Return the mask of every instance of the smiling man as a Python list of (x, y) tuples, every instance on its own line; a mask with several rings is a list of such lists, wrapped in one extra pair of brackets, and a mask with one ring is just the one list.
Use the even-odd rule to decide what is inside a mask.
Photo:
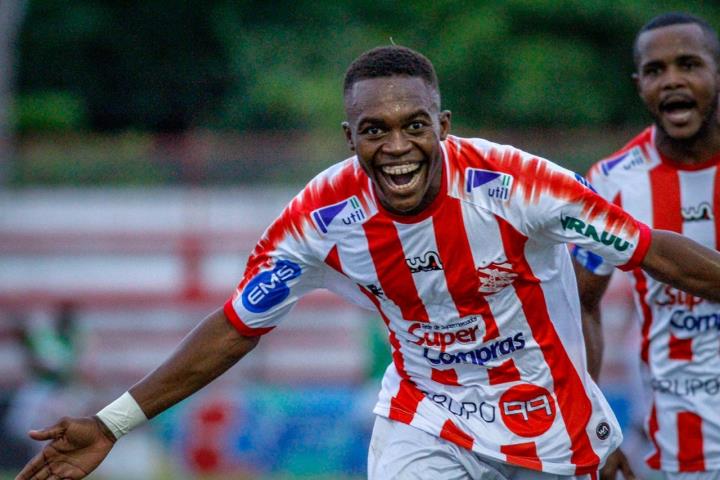
[(720, 300), (720, 255), (673, 233), (653, 231), (591, 191), (582, 178), (552, 163), (516, 149), (483, 140), (449, 136), (450, 113), (441, 109), (438, 83), (432, 64), (422, 55), (404, 47), (390, 46), (369, 50), (353, 62), (345, 75), (344, 94), (347, 121), (342, 125), (353, 156), (321, 172), (290, 203), (264, 234), (249, 258), (244, 277), (225, 306), (204, 320), (183, 342), (170, 359), (93, 418), (69, 419), (30, 435), (39, 440), (53, 440), (24, 469), (19, 479), (80, 478), (97, 466), (117, 438), (205, 385), (251, 350), (261, 336), (271, 332), (302, 295), (316, 288), (326, 288), (379, 313), (386, 325), (393, 361), (387, 368), (375, 410), (377, 417), (369, 452), (368, 474), (370, 479), (521, 479), (596, 478), (598, 468), (622, 439), (616, 419), (599, 390), (587, 373), (575, 280), (566, 241), (580, 244), (624, 269), (642, 267), (678, 286)]
[[(590, 181), (603, 197), (621, 206), (636, 218), (653, 227), (681, 233), (712, 249), (720, 247), (720, 169), (720, 125), (718, 121), (718, 92), (720, 88), (720, 46), (716, 31), (700, 18), (680, 13), (670, 13), (654, 18), (639, 31), (634, 48), (636, 71), (634, 78), (640, 96), (655, 122), (619, 151), (594, 165), (589, 174)], [(666, 478), (720, 480), (720, 468), (720, 304), (677, 289), (637, 269), (633, 273), (635, 301), (642, 334), (640, 356), (652, 400), (647, 427), (654, 448), (646, 461), (651, 468), (663, 470)], [(602, 351), (599, 303), (608, 285), (613, 268), (600, 258), (582, 249), (575, 249), (575, 257), (585, 268), (578, 268), (579, 287), (585, 323), (590, 332), (588, 346), (590, 370), (596, 375), (599, 371)], [(618, 466), (617, 462), (608, 462), (607, 475)], [(679, 262), (686, 259), (678, 252)]]

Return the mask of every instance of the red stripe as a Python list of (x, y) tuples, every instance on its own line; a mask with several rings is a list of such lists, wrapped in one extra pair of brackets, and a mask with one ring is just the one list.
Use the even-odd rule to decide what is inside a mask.
[(489, 385), (495, 385), (517, 381), (521, 380), (520, 372), (518, 370), (513, 360), (510, 359), (495, 367), (487, 369), (489, 380)]
[(343, 271), (339, 256), (337, 245), (332, 247), (332, 248), (325, 258), (325, 263), (332, 268), (341, 274), (345, 275), (344, 271)]
[(539, 281), (534, 275), (525, 257), (524, 249), (527, 239), (502, 218), (496, 216), (507, 258), (519, 274), (514, 286), (533, 336), (538, 343), (548, 366), (554, 383), (554, 390), (566, 429), (570, 438), (572, 454), (571, 460), (576, 466), (576, 474), (586, 473), (597, 470), (600, 459), (593, 450), (586, 430), (592, 411), (592, 405), (581, 380), (570, 359), (548, 314), (548, 309)]
[(455, 369), (440, 370), (432, 368), (431, 373), (431, 379), (436, 382), (446, 385), (456, 386), (460, 386), (458, 379), (457, 372)]
[(542, 463), (537, 454), (535, 442), (528, 442), (510, 445), (501, 445), (500, 449), (501, 453), (505, 454), (507, 462), (516, 465), (533, 470), (542, 471)]
[(656, 229), (670, 230), (678, 233), (682, 233), (683, 220), (681, 214), (680, 195), (680, 183), (679, 176), (676, 170), (663, 163), (652, 169), (649, 174), (651, 187), (652, 207), (652, 227)]
[(678, 436), (678, 443), (679, 447), (678, 456), (679, 468), (681, 472), (696, 472), (705, 470), (704, 452), (702, 426), (702, 418), (698, 415), (692, 412), (681, 412), (677, 414)]
[(658, 470), (661, 468), (661, 452), (656, 437), (658, 430), (659, 430), (657, 418), (657, 413), (655, 404), (653, 403), (648, 423), (648, 435), (655, 448), (655, 452), (646, 459), (646, 463), (650, 468)]
[(388, 299), (392, 300), (400, 309), (404, 319), (410, 321), (429, 322), (429, 317), (415, 286), (411, 271), (406, 266), (405, 254), (395, 226), (391, 220), (380, 215), (376, 215), (363, 224), (368, 243), (370, 254), (376, 270), (381, 287)]
[(692, 338), (681, 339), (670, 333), (669, 346), (669, 358), (675, 360), (692, 361), (693, 354), (692, 349)]
[(716, 167), (716, 172), (714, 180), (713, 197), (713, 208), (715, 231), (715, 246), (716, 250), (720, 250), (720, 167)]
[(402, 380), (397, 395), (391, 399), (389, 418), (409, 424), (411, 423), (417, 410), (419, 403), (423, 400), (424, 396), (410, 378), (404, 366), (404, 359), (400, 350), (400, 343), (395, 333), (391, 328), (389, 319), (382, 310), (381, 305), (378, 299), (364, 287), (359, 287), (362, 292), (366, 295), (375, 306), (385, 323), (389, 333), (389, 340), (392, 350), (392, 356), (395, 367)]
[(242, 335), (251, 337), (264, 335), (274, 329), (274, 327), (256, 328), (250, 327), (243, 322), (242, 321), (235, 311), (231, 299), (226, 302), (224, 306), (224, 312), (227, 319)]
[(471, 451), (473, 444), (473, 437), (462, 430), (450, 420), (447, 420), (444, 424), (439, 436), (444, 439), (452, 442)]
[(649, 351), (650, 339), (649, 334), (653, 318), (651, 309), (646, 300), (646, 296), (648, 292), (647, 278), (643, 271), (639, 269), (636, 269), (632, 272), (635, 279), (635, 288), (640, 306), (642, 318), (641, 333), (641, 358), (643, 362), (648, 363), (649, 359)]
[(486, 300), (479, 292), (480, 284), (465, 227), (463, 219), (460, 200), (453, 198), (448, 198), (439, 212), (433, 216), (433, 223), (439, 256), (442, 260), (448, 289), (460, 316), (482, 315), (485, 325), (485, 332), (483, 343), (499, 336), (499, 329)]
[(638, 243), (630, 260), (625, 264), (617, 267), (624, 271), (628, 271), (640, 266), (646, 255), (650, 247), (651, 241), (651, 232), (649, 227), (641, 222), (636, 222), (639, 230)]

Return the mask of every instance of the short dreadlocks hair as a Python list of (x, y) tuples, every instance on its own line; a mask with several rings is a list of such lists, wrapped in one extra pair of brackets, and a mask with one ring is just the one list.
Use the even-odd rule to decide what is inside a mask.
[(354, 84), (360, 80), (401, 75), (422, 78), (439, 93), (438, 79), (434, 68), (430, 60), (423, 55), (409, 48), (395, 45), (390, 45), (375, 48), (365, 52), (352, 62), (345, 73), (343, 93), (346, 95), (352, 88)]
[(653, 18), (642, 27), (637, 34), (633, 46), (633, 55), (636, 66), (639, 64), (640, 53), (638, 47), (638, 41), (640, 36), (644, 33), (655, 29), (674, 25), (691, 24), (696, 24), (702, 29), (705, 39), (705, 43), (708, 50), (712, 55), (717, 65), (720, 67), (720, 44), (717, 31), (705, 20), (697, 16), (681, 12), (671, 12), (659, 15)]

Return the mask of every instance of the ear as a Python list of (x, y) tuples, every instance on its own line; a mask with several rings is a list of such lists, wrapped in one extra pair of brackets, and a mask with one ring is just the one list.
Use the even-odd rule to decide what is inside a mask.
[(343, 121), (341, 125), (343, 129), (345, 135), (346, 141), (350, 150), (354, 152), (355, 151), (355, 147), (353, 139), (352, 132), (350, 125), (347, 121)]
[(631, 76), (631, 78), (635, 86), (637, 92), (639, 93), (640, 91), (640, 87), (639, 82), (640, 82), (638, 73), (636, 72), (634, 72)]
[(440, 140), (445, 140), (450, 131), (451, 123), (451, 111), (445, 110), (439, 113), (440, 133)]

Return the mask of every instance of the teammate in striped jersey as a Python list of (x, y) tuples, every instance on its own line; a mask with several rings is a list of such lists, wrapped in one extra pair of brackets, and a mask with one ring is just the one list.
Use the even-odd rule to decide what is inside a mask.
[(589, 189), (582, 178), (550, 162), (510, 147), (479, 139), (450, 137), (450, 113), (440, 109), (440, 94), (433, 66), (424, 56), (404, 47), (390, 46), (368, 51), (351, 64), (345, 78), (346, 139), (355, 155), (323, 171), (295, 197), (265, 233), (250, 256), (243, 279), (228, 302), (195, 329), (168, 361), (91, 419), (67, 419), (45, 430), (32, 432), (33, 438), (54, 440), (22, 470), (21, 479), (79, 478), (98, 464), (119, 436), (202, 387), (251, 350), (261, 336), (274, 329), (302, 295), (321, 286), (378, 312), (387, 326), (393, 361), (386, 371), (375, 411), (377, 418), (369, 453), (369, 477), (375, 480), (415, 478), (438, 479), (518, 479), (597, 478), (597, 469), (622, 438), (615, 416), (587, 371), (575, 280), (566, 242), (579, 244), (626, 270), (641, 266), (681, 287), (720, 300), (720, 255), (672, 232), (653, 231)]
[[(635, 42), (636, 81), (640, 96), (654, 118), (654, 123), (615, 154), (593, 166), (589, 173), (590, 182), (600, 194), (651, 227), (681, 233), (712, 249), (720, 247), (720, 128), (718, 121), (718, 103), (720, 46), (716, 32), (703, 20), (683, 14), (667, 14), (655, 18), (640, 30)], [(663, 470), (668, 479), (720, 479), (720, 303), (706, 300), (656, 279), (639, 269), (633, 271), (635, 301), (642, 334), (640, 354), (653, 399), (647, 426), (653, 450), (646, 462), (651, 468)], [(578, 247), (574, 255), (585, 268), (578, 269), (580, 295), (587, 327), (595, 331), (589, 339), (601, 339), (599, 302), (608, 284), (613, 268), (596, 255)], [(591, 371), (599, 371), (602, 344), (588, 345)], [(608, 462), (608, 474), (616, 464)], [(681, 263), (687, 259), (682, 255), (677, 256)]]

